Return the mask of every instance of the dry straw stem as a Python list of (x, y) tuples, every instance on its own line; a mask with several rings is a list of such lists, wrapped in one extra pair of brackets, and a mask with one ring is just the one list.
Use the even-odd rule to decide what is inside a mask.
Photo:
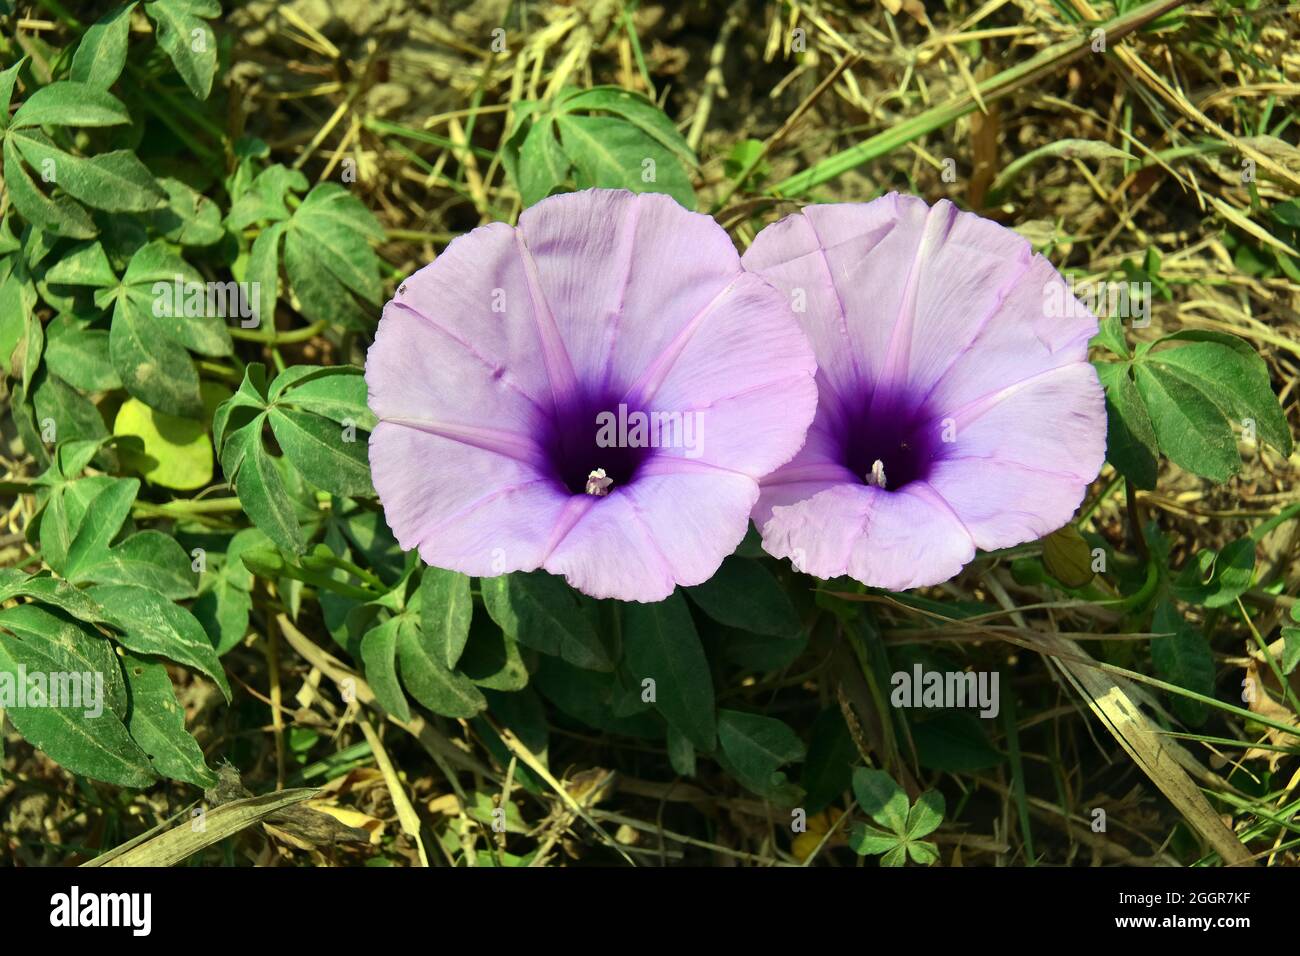
[[(1195, 760), (1178, 745), (1164, 736), (1134, 702), (1131, 696), (1117, 680), (1100, 668), (1078, 643), (1054, 633), (1036, 630), (1030, 645), (1054, 659), (1076, 691), (1125, 751), (1227, 865), (1246, 865), (1252, 862), (1252, 855), (1211, 806), (1185, 770), (1183, 764)], [(1015, 605), (992, 573), (983, 577), (995, 599), (1009, 612)], [(1017, 624), (1024, 626), (1023, 617), (1016, 611), (1012, 616)]]
[(1075, 642), (1047, 632), (1039, 632), (1038, 638), (1043, 650), (1053, 655), (1072, 685), (1120, 745), (1227, 865), (1249, 865), (1254, 858), (1237, 836), (1213, 809), (1174, 755), (1173, 745), (1138, 707), (1116, 680), (1100, 669), (1080, 662), (1079, 658), (1090, 661), (1090, 656)]
[[(1259, 167), (1268, 171), (1293, 189), (1300, 190), (1300, 178), (1250, 143), (1235, 136), (1217, 124), (1175, 90), (1130, 49), (1120, 46), (1114, 50), (1121, 63), (1171, 105), (1186, 117), (1220, 139), (1228, 143), (1241, 154), (1254, 160)], [(1101, 17), (1085, 0), (1072, 0), (1072, 4), (1079, 13), (1090, 21), (1100, 21)], [(1165, 4), (1166, 10), (1159, 11), (1155, 16), (1159, 16), (1168, 9), (1184, 5), (1180, 2)], [(1105, 28), (1108, 41), (1113, 37), (1111, 25)], [(1147, 4), (1152, 8), (1158, 4)], [(1143, 7), (1133, 13), (1147, 9)]]
[(378, 734), (368, 719), (362, 717), (359, 722), (360, 726), (386, 782), (403, 831), (416, 843), (421, 866), (428, 867), (429, 861), (422, 837), (419, 817), (410, 801), (400, 778)]
[(206, 811), (202, 830), (194, 830), (187, 816), (176, 826), (123, 845), (88, 862), (85, 866), (138, 867), (168, 867), (177, 865), (196, 853), (264, 820), (279, 811), (309, 799), (319, 792), (313, 788), (298, 788), (234, 801)]
[[(389, 720), (415, 736), (438, 765), (457, 794), (463, 813), (468, 801), (450, 764), (455, 763), (500, 783), (499, 775), (466, 755), (448, 741), (421, 717), (417, 716), (407, 723), (387, 714)], [(358, 702), (382, 711), (364, 679), (317, 646), (291, 623), (285, 614), (277, 616), (277, 622), (287, 641), (311, 664), (337, 683), (347, 679), (353, 681)], [(616, 851), (631, 865), (633, 860), (532, 752), (510, 731), (494, 726), (506, 746), (527, 766), (554, 790), (568, 809), (589, 824), (608, 846)], [(396, 806), (401, 787), (389, 779)], [(377, 760), (387, 761), (379, 757), (381, 747), (375, 750)], [(410, 821), (402, 819), (404, 830)], [(421, 858), (425, 860), (421, 843)]]
[[(987, 628), (988, 636), (1040, 653), (1059, 666), (1074, 689), (1131, 758), (1227, 865), (1248, 865), (1255, 858), (1209, 804), (1188, 773), (1193, 773), (1222, 795), (1233, 788), (1202, 766), (1190, 753), (1156, 725), (1141, 711), (1134, 698), (1153, 705), (1138, 688), (1127, 683), (1131, 679), (1178, 693), (1180, 688), (1094, 660), (1078, 643), (1057, 633), (1026, 626), (1022, 613), (993, 574), (982, 576), (989, 592), (1020, 626), (1016, 637), (1004, 629)], [(909, 607), (891, 598), (877, 599), (902, 611), (921, 614), (945, 626), (970, 626), (970, 622), (951, 619), (937, 613)], [(1240, 710), (1216, 701), (1215, 705), (1232, 712)], [(850, 600), (863, 597), (845, 593), (837, 596)]]
[[(465, 801), (465, 794), (460, 789), (452, 766), (499, 781), (499, 775), (489, 767), (465, 753), (450, 742), (431, 724), (418, 715), (405, 722), (387, 713), (388, 720), (414, 736), (443, 772), (461, 799)], [(279, 614), (276, 622), (289, 644), (310, 664), (340, 686), (346, 679), (353, 682), (357, 702), (386, 714), (376, 701), (373, 691), (361, 676), (314, 643), (291, 622), (285, 614)]]
[[(780, 182), (772, 188), (772, 194), (783, 197), (795, 197), (856, 167), (891, 152), (898, 147), (947, 125), (987, 103), (1004, 97), (1062, 68), (1090, 51), (1092, 42), (1089, 32), (1051, 47), (1023, 63), (1001, 72), (940, 105), (927, 110)], [(1102, 25), (1108, 45), (1113, 44), (1155, 19), (1185, 4), (1186, 0), (1154, 0)]]

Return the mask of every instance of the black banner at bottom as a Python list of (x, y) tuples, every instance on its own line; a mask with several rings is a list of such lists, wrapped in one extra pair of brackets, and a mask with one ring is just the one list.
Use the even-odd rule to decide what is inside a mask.
[(1225, 942), (1238, 933), (1286, 931), (1295, 921), (1286, 904), (1300, 893), (1300, 871), (1292, 869), (885, 869), (870, 867), (834, 869), (551, 869), (526, 872), (491, 869), (434, 869), (415, 872), (379, 869), (22, 869), (0, 870), (1, 922), (7, 942), (35, 935), (78, 935), (80, 944), (99, 939), (116, 946), (157, 941), (184, 943), (204, 936), (255, 939), (260, 946), (282, 942), (369, 943), (420, 925), (436, 944), (438, 923), (491, 938), (503, 930), (523, 934), (543, 926), (586, 937), (595, 932), (625, 936), (649, 916), (665, 928), (684, 915), (690, 916), (673, 934), (717, 935), (734, 944), (750, 936), (763, 943), (774, 923), (818, 934), (835, 926), (912, 928), (925, 943), (970, 940), (972, 932), (1006, 933), (1006, 924), (1049, 924), (1057, 937), (1199, 935)]

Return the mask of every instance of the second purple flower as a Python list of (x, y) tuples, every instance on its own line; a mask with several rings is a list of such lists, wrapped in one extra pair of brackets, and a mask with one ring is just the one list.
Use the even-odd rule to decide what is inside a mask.
[(769, 552), (820, 578), (849, 575), (868, 585), (897, 590), (939, 583), (953, 576), (981, 549), (997, 549), (1040, 538), (1067, 523), (1105, 459), (1106, 417), (1103, 392), (1086, 352), (1098, 325), (1049, 262), (1013, 231), (942, 201), (931, 207), (919, 198), (892, 194), (869, 203), (811, 206), (763, 230), (743, 258), (744, 266), (784, 289), (812, 342), (818, 363), (819, 408), (806, 443), (794, 460), (763, 480), (763, 495), (753, 516)]

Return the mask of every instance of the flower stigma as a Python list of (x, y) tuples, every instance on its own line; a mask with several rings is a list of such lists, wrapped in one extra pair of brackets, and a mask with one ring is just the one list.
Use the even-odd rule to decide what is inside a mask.
[(591, 471), (587, 478), (585, 490), (585, 494), (601, 497), (608, 495), (609, 490), (613, 483), (603, 468), (598, 468)]

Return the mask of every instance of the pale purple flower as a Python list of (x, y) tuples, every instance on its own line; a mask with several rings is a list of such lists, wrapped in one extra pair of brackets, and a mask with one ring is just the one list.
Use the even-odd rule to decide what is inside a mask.
[(821, 578), (849, 575), (868, 585), (897, 590), (942, 582), (954, 576), (980, 549), (997, 549), (1039, 538), (1068, 522), (1104, 460), (1106, 423), (1103, 392), (1086, 352), (1097, 321), (1070, 293), (1059, 273), (1018, 234), (942, 201), (931, 207), (918, 198), (891, 194), (869, 203), (811, 206), (763, 230), (741, 262), (786, 292), (813, 345), (818, 365), (819, 409), (804, 446), (792, 461), (765, 478), (754, 517), (768, 551)]
[(817, 402), (813, 354), (782, 293), (744, 269), (727, 234), (707, 216), (688, 212), (665, 195), (591, 190), (546, 199), (523, 212), (517, 229), (498, 222), (455, 239), (435, 261), (410, 277), (386, 306), (365, 366), (370, 405), (380, 420), (369, 441), (373, 480), (396, 540), (432, 565), (482, 577), (543, 567), (591, 596), (651, 602), (708, 579), (744, 536), (761, 477), (790, 459), (802, 443)]

